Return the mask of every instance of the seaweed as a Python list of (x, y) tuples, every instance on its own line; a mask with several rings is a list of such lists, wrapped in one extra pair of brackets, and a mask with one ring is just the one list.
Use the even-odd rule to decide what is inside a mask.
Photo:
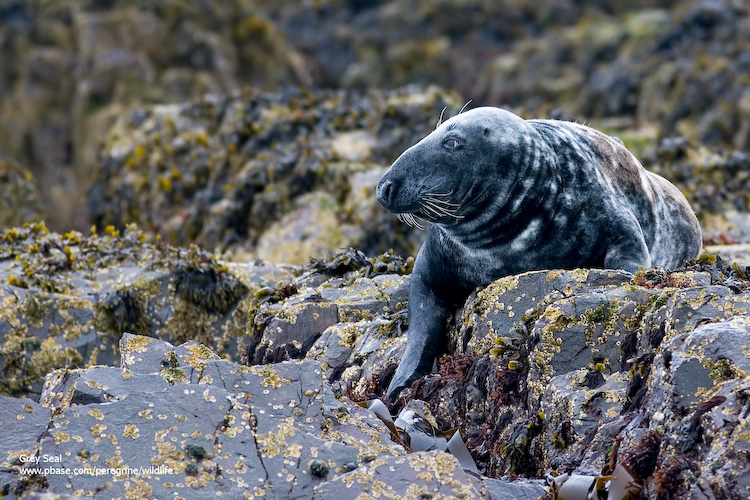
[(369, 277), (385, 274), (411, 274), (413, 267), (414, 260), (411, 256), (405, 259), (390, 251), (373, 258), (369, 258), (360, 250), (350, 248), (333, 254), (329, 253), (318, 259), (312, 257), (306, 269), (329, 276), (342, 276), (353, 271), (363, 271), (364, 276)]

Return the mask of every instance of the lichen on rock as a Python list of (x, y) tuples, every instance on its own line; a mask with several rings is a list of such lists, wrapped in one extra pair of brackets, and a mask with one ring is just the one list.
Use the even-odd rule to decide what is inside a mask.
[(246, 316), (250, 291), (258, 289), (269, 282), (291, 274), (289, 270), (260, 263), (227, 266), (208, 253), (194, 246), (182, 249), (148, 241), (145, 234), (130, 226), (122, 235), (112, 227), (86, 235), (76, 232), (64, 234), (50, 233), (42, 223), (33, 223), (22, 227), (7, 230), (0, 241), (0, 253), (5, 263), (0, 270), (0, 300), (3, 306), (0, 316), (0, 359), (3, 364), (3, 381), (0, 388), (4, 394), (39, 394), (45, 375), (56, 368), (115, 363), (119, 359), (118, 344), (121, 334), (127, 331), (180, 342), (195, 339), (213, 346), (218, 352), (236, 354), (240, 338), (246, 331), (235, 324)]

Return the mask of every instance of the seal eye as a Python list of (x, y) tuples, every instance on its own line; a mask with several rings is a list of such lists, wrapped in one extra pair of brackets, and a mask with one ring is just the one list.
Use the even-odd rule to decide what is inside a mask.
[(453, 138), (449, 138), (445, 140), (444, 145), (447, 149), (456, 149), (461, 146), (461, 144), (457, 139)]

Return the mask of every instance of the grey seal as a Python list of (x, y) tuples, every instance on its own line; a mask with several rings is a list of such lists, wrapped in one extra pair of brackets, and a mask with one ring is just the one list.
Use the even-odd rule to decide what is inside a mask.
[(439, 125), (434, 131), (401, 154), (381, 179), (375, 193), (380, 204), (407, 224), (420, 225), (421, 220), (430, 222), (428, 234), (416, 258), (409, 293), (409, 322), (407, 346), (386, 394), (391, 400), (420, 376), (430, 372), (440, 346), (444, 326), (450, 315), (476, 287), (484, 286), (501, 277), (532, 270), (587, 267), (621, 269), (634, 273), (648, 267), (674, 268), (699, 255), (702, 245), (701, 230), (696, 216), (682, 193), (666, 179), (646, 170), (618, 139), (577, 123), (553, 120), (526, 120), (502, 108), (479, 107), (457, 115)]

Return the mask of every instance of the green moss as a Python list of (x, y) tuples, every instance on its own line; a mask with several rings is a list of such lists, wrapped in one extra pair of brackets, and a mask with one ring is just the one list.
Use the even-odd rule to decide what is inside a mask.
[(174, 351), (168, 351), (166, 354), (166, 358), (161, 361), (162, 368), (159, 375), (171, 385), (188, 382), (188, 378), (184, 371), (180, 368), (178, 359)]
[(160, 372), (160, 376), (165, 380), (171, 385), (178, 383), (185, 383), (189, 381), (183, 369), (177, 368), (163, 368)]
[(706, 359), (702, 361), (703, 366), (706, 366), (710, 371), (709, 375), (714, 382), (714, 383), (718, 383), (739, 378), (744, 378), (747, 374), (736, 366), (730, 359), (722, 358), (715, 361)]
[(50, 313), (51, 300), (48, 293), (42, 292), (36, 292), (30, 291), (27, 295), (22, 307), (22, 311), (31, 326), (41, 327), (44, 318), (48, 317)]

